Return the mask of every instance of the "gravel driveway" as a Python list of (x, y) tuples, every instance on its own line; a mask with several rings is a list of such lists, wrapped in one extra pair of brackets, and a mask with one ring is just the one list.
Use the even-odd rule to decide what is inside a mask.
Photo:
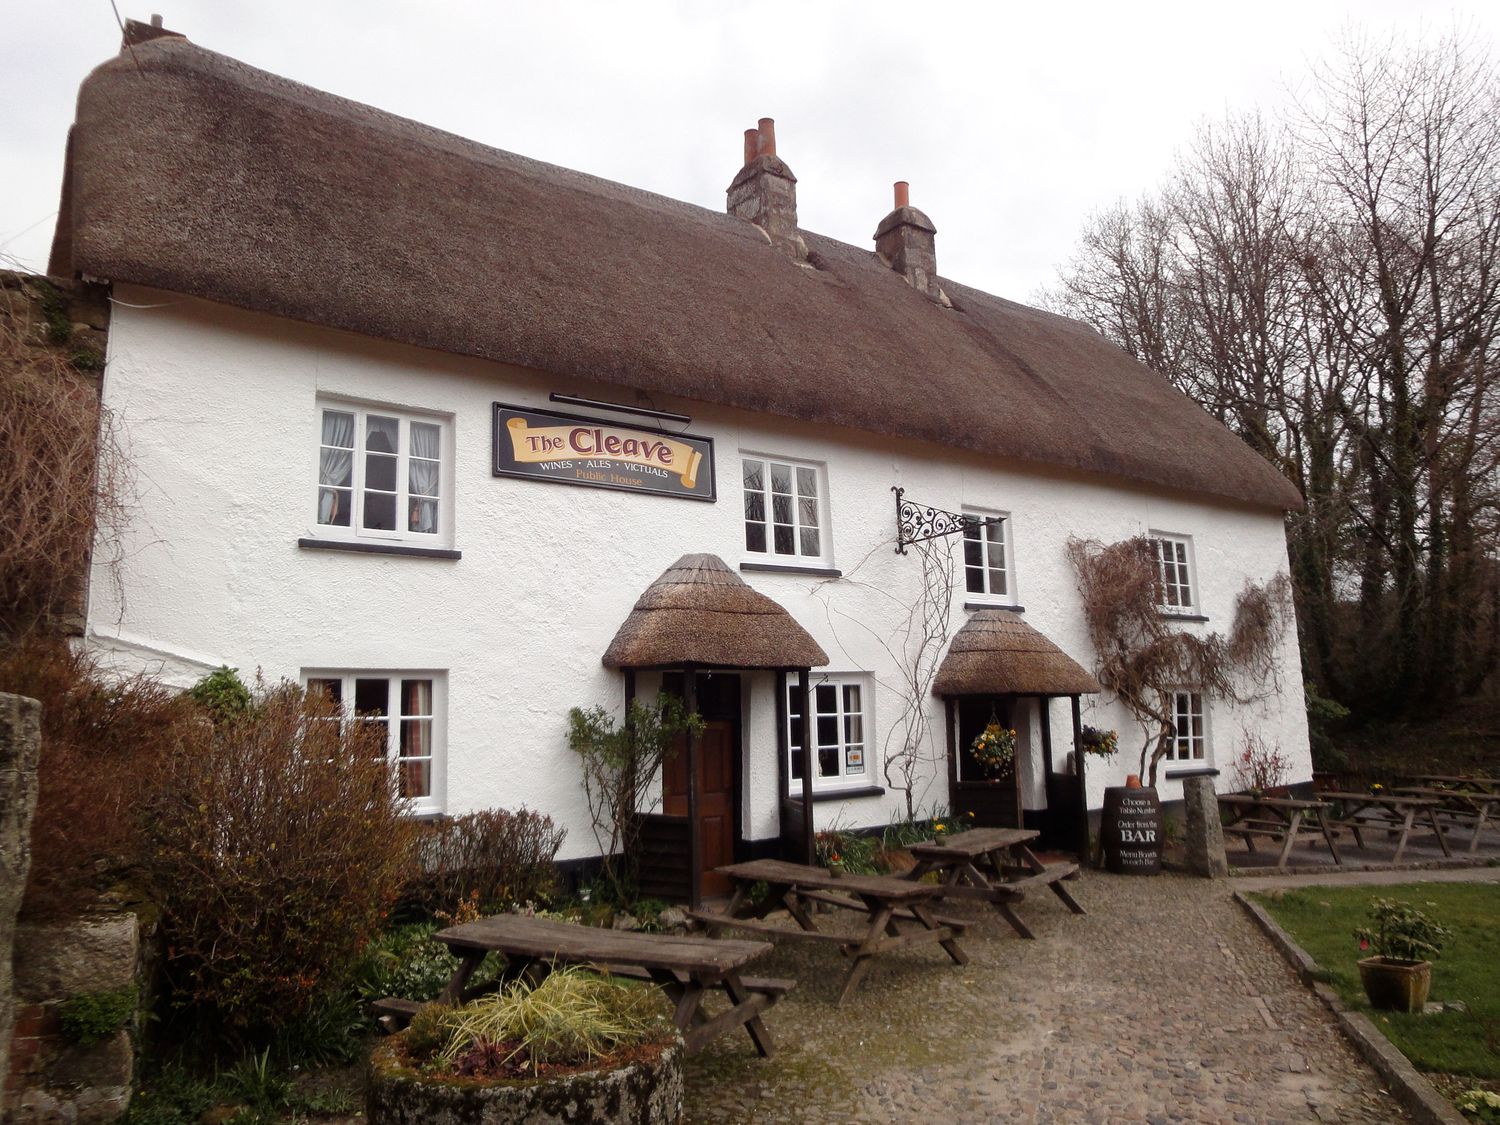
[[(1356, 1056), (1321, 1005), (1297, 980), (1230, 898), (1232, 884), (1181, 877), (1131, 878), (1089, 872), (1070, 886), (1090, 915), (1073, 916), (1045, 890), (1030, 894), (1021, 909), (1038, 940), (1022, 941), (986, 906), (944, 907), (974, 923), (963, 941), (971, 964), (957, 968), (934, 945), (880, 958), (844, 1008), (834, 1007), (844, 960), (829, 946), (787, 942), (754, 966), (756, 974), (796, 978), (799, 987), (766, 1017), (780, 1051), (769, 1063), (756, 1058), (747, 1036), (736, 1031), (688, 1062), (686, 1120), (693, 1122), (1132, 1122), (1399, 1122), (1408, 1120), (1372, 1070)], [(822, 915), (830, 927), (853, 920)]]

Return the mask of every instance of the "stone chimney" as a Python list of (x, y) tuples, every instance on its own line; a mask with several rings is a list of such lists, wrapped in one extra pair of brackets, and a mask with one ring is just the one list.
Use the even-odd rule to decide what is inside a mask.
[(877, 256), (891, 268), (904, 276), (913, 287), (946, 307), (949, 303), (937, 284), (935, 252), (935, 227), (923, 212), (909, 205), (909, 183), (901, 181), (894, 184), (894, 210), (881, 221), (874, 235)]
[(807, 259), (807, 248), (798, 231), (796, 204), (796, 178), (786, 164), (777, 156), (773, 118), (761, 118), (756, 129), (746, 129), (744, 136), (744, 165), (727, 190), (727, 209), (729, 214), (757, 225), (764, 231), (773, 246), (799, 263)]

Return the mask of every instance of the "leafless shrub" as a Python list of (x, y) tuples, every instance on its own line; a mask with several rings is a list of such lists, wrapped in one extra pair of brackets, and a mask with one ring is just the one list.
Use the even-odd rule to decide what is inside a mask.
[(385, 753), (384, 736), (372, 724), (340, 722), (335, 706), (288, 683), (258, 686), (256, 705), (245, 717), (215, 727), (200, 719), (204, 738), (174, 747), (143, 808), (153, 848), (150, 865), (168, 951), (166, 971), (177, 1002), (193, 1007), (197, 1023), (232, 1037), (247, 1035), (300, 1016), (340, 978), (392, 908), (414, 862), (415, 824), (405, 815)]
[(90, 658), (59, 640), (34, 636), (0, 651), (0, 690), (37, 698), (42, 703), (42, 748), (38, 770), (38, 802), (32, 828), (32, 864), (23, 902), (23, 914), (33, 918), (61, 917), (88, 908), (101, 888), (140, 867), (147, 851), (137, 810), (174, 744), (196, 733), (183, 700), (174, 692), (142, 677), (113, 682), (100, 675)]
[(98, 530), (112, 550), (122, 524), (129, 487), (128, 470), (108, 418), (102, 414), (95, 382), (77, 369), (78, 360), (49, 339), (34, 302), (16, 285), (0, 285), (0, 641), (38, 631), (55, 633), (81, 608), (83, 584)]
[(460, 903), (475, 897), (482, 906), (493, 909), (530, 901), (547, 902), (555, 892), (557, 874), (553, 860), (567, 833), (544, 814), (523, 808), (517, 811), (501, 809), (485, 810), (422, 825), (418, 845), (420, 869), (404, 891), (403, 901), (431, 913), (455, 910)]
[(1245, 703), (1274, 687), (1275, 656), (1290, 615), (1290, 582), (1279, 574), (1263, 585), (1248, 584), (1238, 597), (1228, 638), (1216, 632), (1201, 636), (1179, 630), (1163, 612), (1158, 566), (1149, 538), (1138, 536), (1108, 544), (1095, 540), (1069, 539), (1066, 552), (1077, 574), (1087, 628), (1097, 655), (1096, 674), (1141, 724), (1144, 735), (1138, 772), (1154, 786), (1159, 762), (1167, 752), (1174, 734), (1173, 694), (1184, 687)]

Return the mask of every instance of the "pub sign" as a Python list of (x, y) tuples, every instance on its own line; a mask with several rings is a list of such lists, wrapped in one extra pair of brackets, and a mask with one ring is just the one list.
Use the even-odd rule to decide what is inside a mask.
[(597, 419), (494, 403), (494, 474), (583, 486), (652, 493), (711, 501), (715, 499), (713, 439), (641, 427), (615, 424)]

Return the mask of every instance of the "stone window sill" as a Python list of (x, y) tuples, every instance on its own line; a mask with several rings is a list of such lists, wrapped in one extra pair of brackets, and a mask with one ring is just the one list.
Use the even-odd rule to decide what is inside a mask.
[(1196, 613), (1189, 613), (1163, 610), (1159, 613), (1164, 619), (1191, 623), (1207, 623), (1210, 619), (1207, 615)]
[(1021, 614), (1025, 613), (1025, 607), (1017, 604), (1006, 604), (971, 600), (965, 602), (963, 608), (968, 611), (988, 609), (996, 609)]
[(304, 538), (298, 538), (297, 545), (303, 549), (338, 551), (357, 553), (391, 555), (456, 560), (461, 558), (461, 552), (457, 550), (408, 546), (394, 543), (358, 542)]
[[(875, 785), (855, 788), (815, 791), (812, 795), (812, 802), (816, 804), (835, 801), (883, 796), (886, 792), (885, 788)], [(796, 790), (790, 795), (792, 800), (801, 800), (800, 790)], [(801, 783), (793, 782), (794, 786)]]
[(739, 570), (747, 572), (785, 573), (837, 578), (842, 576), (842, 570), (826, 566), (752, 562), (743, 562), (739, 564)]

